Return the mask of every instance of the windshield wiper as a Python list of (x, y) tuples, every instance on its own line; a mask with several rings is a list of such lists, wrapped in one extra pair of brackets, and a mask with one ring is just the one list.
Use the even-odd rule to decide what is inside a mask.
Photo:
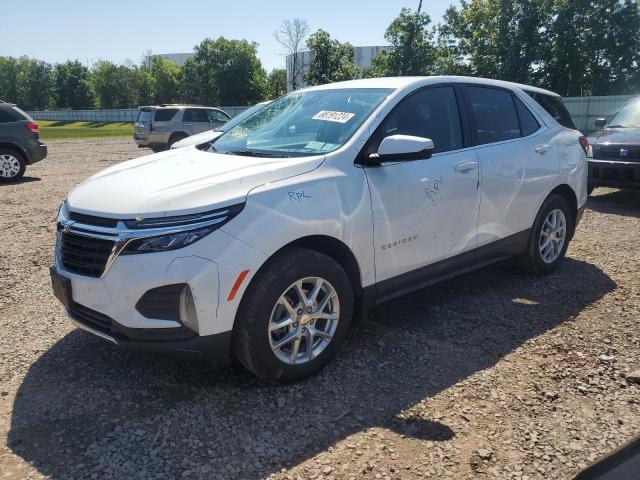
[(605, 127), (610, 128), (630, 128), (624, 125), (608, 125)]
[(288, 158), (287, 156), (279, 154), (275, 154), (266, 152), (262, 152), (251, 150), (245, 149), (247, 150), (237, 150), (224, 152), (224, 153), (243, 156), (258, 157), (271, 157)]

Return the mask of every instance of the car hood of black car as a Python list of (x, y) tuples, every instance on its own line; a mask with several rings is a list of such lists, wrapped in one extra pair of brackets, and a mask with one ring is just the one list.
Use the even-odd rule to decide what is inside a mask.
[(594, 133), (589, 136), (589, 141), (591, 145), (600, 144), (627, 145), (640, 145), (640, 128), (633, 128), (615, 128), (602, 130)]

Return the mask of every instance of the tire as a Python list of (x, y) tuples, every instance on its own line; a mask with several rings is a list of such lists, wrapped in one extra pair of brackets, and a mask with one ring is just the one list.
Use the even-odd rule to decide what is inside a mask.
[(154, 147), (149, 147), (152, 151), (154, 153), (158, 153), (167, 150), (167, 148), (162, 146), (152, 146)]
[[(270, 383), (283, 384), (297, 381), (315, 374), (334, 358), (349, 328), (353, 314), (353, 292), (349, 277), (341, 266), (328, 256), (311, 250), (300, 248), (291, 248), (282, 253), (263, 268), (250, 283), (240, 305), (236, 318), (233, 337), (233, 353), (243, 366), (260, 378)], [(302, 293), (309, 299), (317, 291), (316, 302), (310, 302), (315, 310), (313, 314), (302, 311), (300, 297), (294, 285), (302, 280)], [(321, 312), (316, 312), (327, 299), (322, 312), (333, 319), (320, 319)], [(281, 328), (270, 328), (277, 323), (288, 324)], [(309, 355), (309, 344), (313, 347)], [(292, 308), (286, 308), (285, 302)]]
[(190, 136), (185, 133), (175, 133), (171, 135), (171, 136), (168, 143), (168, 148), (172, 148), (170, 147), (175, 143), (188, 137), (188, 136)]
[[(530, 233), (526, 252), (520, 257), (519, 265), (521, 269), (528, 273), (536, 275), (547, 275), (555, 271), (564, 258), (575, 227), (575, 222), (569, 206), (565, 198), (557, 194), (552, 194), (545, 200), (538, 213)], [(553, 228), (554, 222), (558, 227), (564, 221), (564, 237), (560, 232), (561, 228)], [(555, 239), (551, 239), (547, 235), (551, 230)], [(557, 221), (550, 217), (553, 212)], [(548, 239), (552, 244), (545, 243)], [(562, 238), (561, 245), (558, 241)], [(561, 217), (557, 212), (561, 212)]]
[(590, 196), (593, 192), (595, 188), (596, 187), (592, 185), (588, 185), (587, 192), (588, 196)]
[(0, 182), (5, 183), (14, 182), (23, 177), (26, 167), (26, 162), (23, 156), (14, 150), (3, 148), (0, 151)]

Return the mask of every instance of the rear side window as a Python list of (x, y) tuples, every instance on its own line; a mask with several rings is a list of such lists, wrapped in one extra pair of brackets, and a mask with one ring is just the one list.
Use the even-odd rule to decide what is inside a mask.
[(577, 130), (570, 114), (563, 103), (560, 97), (553, 96), (531, 91), (525, 91), (530, 96), (552, 116), (558, 123), (567, 128)]
[(14, 122), (18, 120), (16, 117), (9, 112), (3, 109), (0, 109), (0, 123), (5, 123)]
[(16, 106), (12, 106), (13, 113), (17, 120), (24, 120), (33, 121), (33, 119), (25, 112)]
[(524, 137), (528, 136), (536, 132), (540, 127), (540, 125), (534, 116), (524, 104), (521, 100), (514, 96), (514, 100), (515, 102), (518, 115), (520, 122), (521, 132)]
[(186, 109), (183, 118), (183, 122), (204, 122), (209, 123), (209, 117), (207, 113), (207, 110), (203, 109)]
[(158, 109), (160, 110), (156, 110), (155, 114), (154, 121), (158, 122), (159, 121), (169, 121), (174, 117), (178, 110), (176, 109)]
[(471, 106), (478, 144), (487, 144), (519, 138), (521, 134), (518, 116), (512, 94), (507, 91), (493, 88), (479, 87), (466, 87), (467, 94)]

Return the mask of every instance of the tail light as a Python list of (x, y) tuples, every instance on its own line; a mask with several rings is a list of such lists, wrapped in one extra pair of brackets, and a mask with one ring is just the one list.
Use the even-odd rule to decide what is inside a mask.
[(579, 142), (582, 147), (584, 151), (587, 156), (589, 155), (590, 147), (590, 145), (587, 137), (586, 136), (582, 136), (579, 138)]
[(39, 125), (36, 123), (38, 122), (30, 121), (25, 124), (25, 127), (33, 133), (38, 138), (40, 134)]

